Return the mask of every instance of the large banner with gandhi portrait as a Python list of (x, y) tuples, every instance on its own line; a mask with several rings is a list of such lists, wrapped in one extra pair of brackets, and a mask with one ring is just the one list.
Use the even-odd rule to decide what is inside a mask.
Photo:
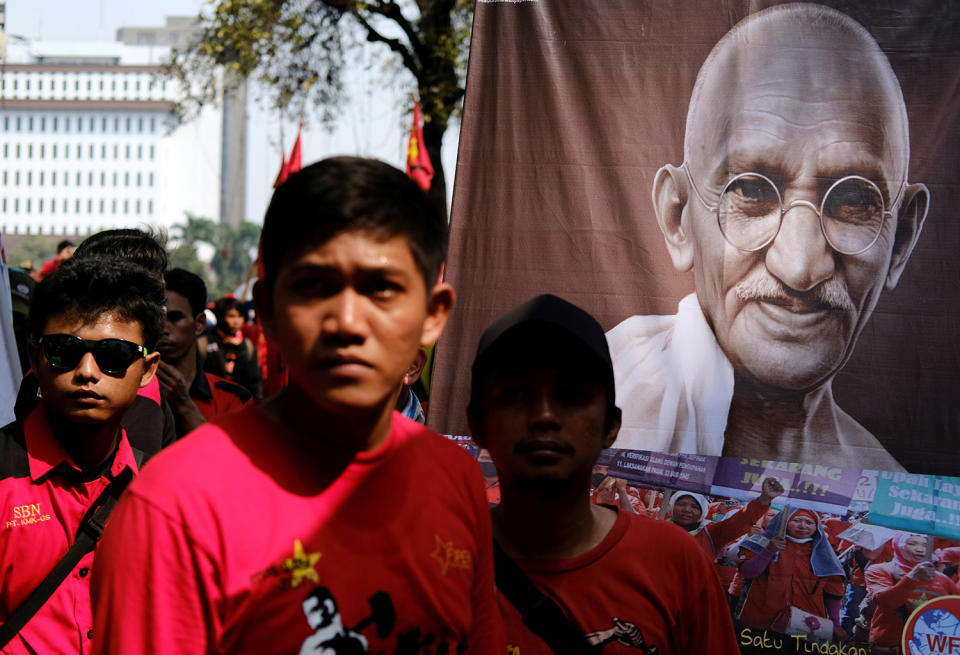
[(907, 530), (945, 508), (939, 495), (901, 495), (918, 479), (951, 491), (943, 476), (960, 475), (960, 226), (954, 213), (960, 202), (960, 2), (857, 0), (792, 5), (758, 0), (478, 0), (459, 148), (447, 275), (458, 292), (458, 306), (437, 351), (431, 393), (430, 426), (449, 435), (465, 435), (470, 366), (480, 333), (494, 318), (537, 293), (555, 293), (593, 313), (607, 331), (624, 421), (609, 463), (620, 478), (650, 487), (746, 497), (773, 471), (787, 484), (785, 499), (814, 511), (842, 512), (866, 486), (881, 499), (887, 524)]

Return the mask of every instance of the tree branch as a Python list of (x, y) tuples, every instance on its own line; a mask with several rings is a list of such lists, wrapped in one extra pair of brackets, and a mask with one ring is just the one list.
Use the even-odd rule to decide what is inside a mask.
[(422, 43), (419, 35), (415, 27), (406, 17), (402, 12), (401, 8), (392, 0), (388, 2), (378, 2), (370, 5), (366, 8), (372, 12), (383, 16), (393, 21), (404, 33), (410, 42), (411, 48), (414, 52), (420, 52), (422, 48)]
[(386, 37), (376, 30), (363, 16), (358, 13), (352, 14), (367, 31), (367, 41), (380, 42), (385, 44), (393, 51), (400, 55), (405, 67), (418, 79), (421, 75), (421, 68), (417, 61), (409, 49), (408, 50), (400, 40)]

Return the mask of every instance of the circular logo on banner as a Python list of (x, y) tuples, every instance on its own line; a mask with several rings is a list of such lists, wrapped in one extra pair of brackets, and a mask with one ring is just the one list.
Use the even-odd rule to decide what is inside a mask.
[(960, 596), (942, 596), (921, 604), (911, 614), (904, 628), (902, 636), (902, 649), (904, 654), (917, 655), (960, 655)]

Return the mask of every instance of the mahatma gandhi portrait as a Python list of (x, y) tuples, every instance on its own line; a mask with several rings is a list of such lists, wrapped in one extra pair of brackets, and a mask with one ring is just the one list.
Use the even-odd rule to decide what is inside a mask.
[(623, 409), (623, 426), (614, 447), (807, 462), (833, 462), (853, 468), (902, 469), (875, 437), (835, 403), (831, 381), (848, 360), (884, 289), (896, 286), (920, 234), (930, 199), (926, 186), (908, 181), (909, 139), (906, 109), (898, 80), (881, 48), (861, 25), (838, 11), (810, 3), (774, 6), (743, 19), (716, 44), (700, 70), (688, 108), (682, 164), (662, 166), (655, 177), (652, 193), (655, 214), (674, 268), (681, 272), (693, 271), (695, 293), (681, 300), (676, 316), (632, 316), (607, 333), (616, 372), (617, 404)]

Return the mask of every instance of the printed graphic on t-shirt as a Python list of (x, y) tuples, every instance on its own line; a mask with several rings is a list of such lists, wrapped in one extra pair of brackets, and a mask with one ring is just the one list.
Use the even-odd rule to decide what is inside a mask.
[[(300, 655), (360, 655), (368, 653), (368, 634), (384, 641), (394, 630), (397, 620), (395, 607), (389, 594), (379, 590), (368, 598), (369, 614), (352, 626), (345, 626), (334, 595), (328, 588), (321, 586), (312, 590), (303, 601), (302, 606), (308, 624), (315, 632), (305, 639), (300, 650)], [(392, 651), (393, 655), (415, 655), (428, 653), (432, 655), (463, 655), (466, 649), (464, 644), (453, 645), (429, 632), (422, 634), (418, 627), (397, 632), (396, 646)]]
[(620, 620), (616, 617), (612, 617), (613, 626), (608, 629), (587, 634), (586, 640), (592, 652), (599, 653), (607, 644), (615, 641), (624, 646), (640, 649), (643, 655), (658, 655), (658, 650), (656, 646), (647, 644), (640, 629), (634, 623)]
[(297, 588), (305, 579), (314, 582), (319, 582), (318, 576), (315, 567), (322, 553), (306, 553), (300, 540), (296, 539), (294, 542), (294, 553), (292, 557), (284, 560), (282, 565), (284, 570), (290, 573), (290, 579), (289, 584), (291, 588)]
[(441, 574), (446, 575), (449, 568), (464, 569), (472, 569), (472, 556), (469, 549), (456, 548), (452, 541), (443, 540), (439, 535), (435, 535), (435, 550), (429, 555), (440, 564)]

